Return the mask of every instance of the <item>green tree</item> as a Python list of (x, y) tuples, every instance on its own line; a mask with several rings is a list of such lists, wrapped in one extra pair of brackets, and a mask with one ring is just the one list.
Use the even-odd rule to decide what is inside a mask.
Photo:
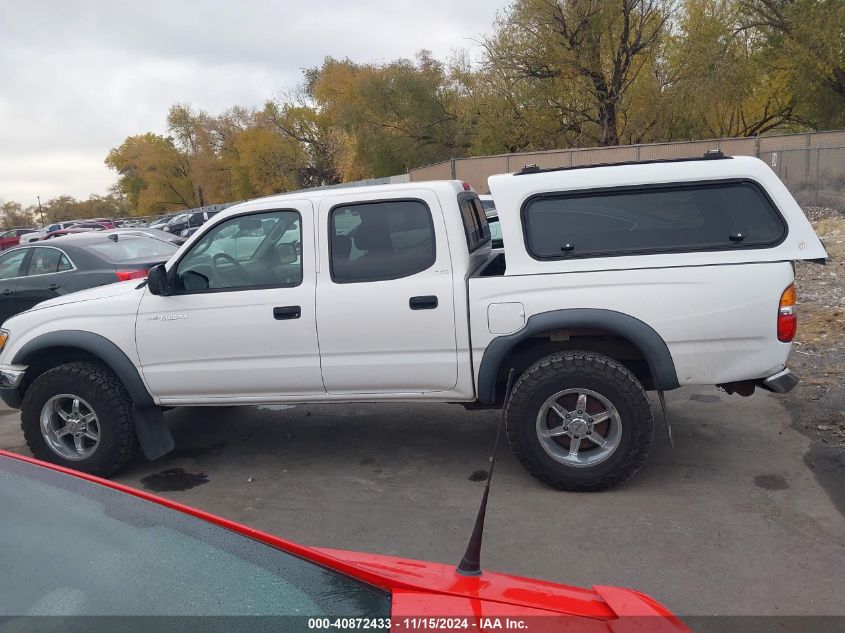
[(25, 226), (33, 224), (34, 220), (34, 213), (32, 207), (24, 209), (20, 203), (13, 201), (7, 201), (0, 206), (0, 221), (3, 227), (8, 227)]
[(189, 161), (177, 148), (172, 138), (149, 133), (141, 135), (129, 137), (117, 148), (111, 149), (105, 163), (119, 174), (117, 186), (126, 197), (134, 214), (139, 215), (157, 214), (171, 210), (186, 209), (200, 206), (200, 198), (191, 176)]
[(212, 117), (203, 111), (195, 111), (188, 105), (179, 104), (171, 107), (167, 119), (167, 130), (180, 154), (185, 171), (194, 188), (194, 196), (199, 206), (231, 199), (232, 193), (230, 176), (220, 154), (230, 136), (226, 133), (234, 133), (233, 129), (225, 124), (230, 122), (226, 114), (219, 117)]
[(784, 74), (792, 92), (795, 96), (797, 113), (805, 122), (814, 127), (833, 128), (845, 125), (845, 3), (841, 0), (739, 0), (739, 8), (743, 15), (741, 28), (753, 37), (762, 38), (762, 48)]
[(470, 142), (456, 115), (456, 103), (460, 95), (451, 83), (442, 63), (432, 58), (428, 51), (420, 51), (415, 62), (401, 58), (384, 65), (363, 64), (327, 58), (321, 67), (306, 71), (305, 92), (319, 113), (325, 116), (335, 131), (339, 149), (335, 155), (335, 164), (344, 180), (391, 175), (405, 171), (409, 168), (465, 154)]
[(797, 125), (795, 96), (784, 73), (757, 37), (742, 28), (741, 14), (735, 1), (729, 0), (685, 0), (680, 12), (677, 28), (667, 47), (666, 62), (667, 81), (663, 112), (663, 137), (667, 140), (745, 136), (753, 136), (778, 129), (789, 130)]
[(46, 202), (43, 207), (45, 219), (51, 222), (66, 221), (79, 219), (78, 212), (78, 208), (79, 202), (73, 197), (69, 195), (60, 195)]
[(303, 153), (296, 155), (300, 161), (297, 166), (297, 183), (300, 188), (335, 184), (340, 182), (339, 168), (337, 162), (342, 145), (341, 136), (333, 128), (329, 115), (309, 105), (305, 94), (298, 94), (281, 101), (267, 101), (259, 117), (262, 124), (276, 130), (290, 142), (299, 145)]
[[(665, 36), (671, 6), (665, 0), (516, 0), (497, 20), (495, 34), (483, 41), (487, 66), (519, 88), (519, 80), (540, 87), (541, 98), (532, 100), (549, 113), (547, 120), (560, 122), (549, 130), (554, 137), (565, 136), (587, 144), (616, 145), (630, 133), (626, 121), (636, 83), (645, 77), (656, 75), (657, 52)], [(524, 102), (516, 101), (517, 109), (525, 106)]]

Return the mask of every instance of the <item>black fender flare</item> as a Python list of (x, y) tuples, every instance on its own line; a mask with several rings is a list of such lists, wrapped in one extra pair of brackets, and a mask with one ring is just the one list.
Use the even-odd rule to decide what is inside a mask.
[(663, 391), (678, 388), (679, 384), (671, 354), (663, 338), (646, 323), (632, 316), (612, 310), (588, 308), (574, 308), (549, 311), (532, 315), (523, 328), (516, 332), (494, 338), (483, 353), (478, 375), (478, 400), (484, 404), (494, 404), (496, 396), (495, 389), (500, 366), (518, 343), (536, 334), (557, 329), (580, 328), (600, 329), (623, 337), (629, 340), (641, 350), (648, 364), (657, 389)]
[(156, 404), (147, 389), (135, 365), (115, 343), (100, 335), (90, 332), (75, 330), (58, 330), (39, 335), (26, 343), (16, 352), (11, 364), (18, 365), (28, 365), (28, 361), (35, 353), (54, 348), (73, 348), (87, 353), (97, 358), (112, 370), (127, 390), (134, 404), (136, 432), (146, 457), (152, 461), (171, 451), (175, 445), (160, 408)]

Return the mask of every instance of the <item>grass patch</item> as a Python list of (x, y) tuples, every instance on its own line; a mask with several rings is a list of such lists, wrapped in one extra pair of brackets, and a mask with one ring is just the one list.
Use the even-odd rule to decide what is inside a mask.
[(798, 328), (797, 339), (802, 342), (814, 344), (829, 344), (838, 346), (845, 336), (845, 309), (839, 308), (828, 308), (816, 306), (809, 304), (800, 304), (798, 315)]
[(815, 231), (822, 241), (831, 259), (838, 260), (845, 260), (845, 219), (838, 219), (828, 218), (812, 223)]

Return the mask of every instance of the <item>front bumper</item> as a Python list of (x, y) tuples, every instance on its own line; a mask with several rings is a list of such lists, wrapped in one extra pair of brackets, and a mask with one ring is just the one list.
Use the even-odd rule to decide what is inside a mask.
[(19, 365), (0, 365), (0, 397), (6, 405), (12, 408), (19, 408), (22, 400), (19, 387), (26, 371), (28, 367)]
[(783, 394), (790, 391), (797, 385), (800, 380), (798, 376), (788, 369), (782, 371), (760, 381), (759, 384), (762, 388), (775, 393)]
[(20, 384), (27, 369), (27, 366), (17, 365), (0, 365), (0, 388), (17, 388)]

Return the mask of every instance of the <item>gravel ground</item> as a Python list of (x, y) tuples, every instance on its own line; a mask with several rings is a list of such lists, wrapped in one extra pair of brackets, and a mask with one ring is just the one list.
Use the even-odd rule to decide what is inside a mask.
[(829, 259), (825, 266), (800, 261), (795, 268), (799, 302), (799, 326), (789, 365), (803, 380), (785, 399), (791, 411), (795, 428), (811, 438), (811, 449), (805, 460), (841, 511), (845, 514), (845, 215), (835, 209), (808, 207), (805, 212), (828, 251)]

